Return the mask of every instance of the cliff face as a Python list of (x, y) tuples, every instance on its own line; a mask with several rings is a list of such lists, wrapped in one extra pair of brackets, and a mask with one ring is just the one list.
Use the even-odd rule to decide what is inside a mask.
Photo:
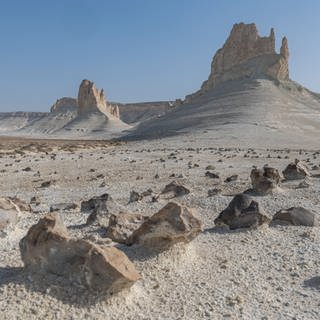
[(118, 105), (112, 104), (107, 103), (104, 93), (103, 89), (97, 89), (94, 83), (86, 79), (81, 82), (79, 89), (78, 96), (78, 113), (79, 115), (88, 113), (92, 112), (96, 112), (101, 111), (99, 112), (107, 113), (120, 120), (119, 109)]
[(201, 89), (195, 94), (186, 97), (186, 101), (192, 99), (194, 95), (198, 95), (207, 91), (226, 81), (234, 80), (244, 78), (254, 78), (262, 75), (279, 80), (289, 80), (289, 75), (288, 64), (289, 52), (287, 39), (283, 38), (280, 54), (275, 51), (275, 35), (273, 27), (268, 37), (260, 37), (255, 24), (248, 24), (240, 23), (234, 25), (228, 38), (222, 48), (217, 51), (213, 58), (211, 65), (211, 72), (208, 78), (202, 85)]
[(103, 89), (100, 90), (96, 88), (95, 84), (94, 83), (90, 81), (85, 79), (81, 83), (78, 94), (78, 113), (79, 115), (88, 113), (93, 112), (102, 111), (106, 111), (107, 109), (106, 100), (105, 98)]
[(78, 104), (76, 99), (68, 97), (64, 97), (62, 98), (57, 100), (52, 106), (50, 110), (50, 112), (55, 113), (71, 111), (76, 111), (78, 107)]

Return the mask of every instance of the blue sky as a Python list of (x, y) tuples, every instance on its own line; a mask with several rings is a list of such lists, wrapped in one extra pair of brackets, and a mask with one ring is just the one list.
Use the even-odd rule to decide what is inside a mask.
[(249, 0), (61, 0), (0, 0), (0, 111), (14, 111), (18, 110), (47, 111), (57, 98), (64, 96), (76, 96), (79, 84), (83, 78), (88, 78), (105, 90), (108, 100), (123, 102), (150, 101), (180, 98), (198, 89), (203, 81), (208, 77), (212, 57), (216, 50), (222, 46), (234, 23), (241, 22), (255, 22), (261, 35), (268, 35), (271, 27), (275, 27), (278, 51), (282, 35), (286, 35), (289, 41), (291, 78), (315, 91), (320, 91), (320, 43), (319, 39), (320, 21), (320, 0), (271, 0), (267, 1)]

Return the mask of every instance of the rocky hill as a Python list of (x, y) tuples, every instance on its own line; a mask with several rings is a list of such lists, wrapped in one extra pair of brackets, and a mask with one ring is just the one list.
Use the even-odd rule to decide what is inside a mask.
[(88, 80), (83, 80), (79, 88), (78, 99), (66, 97), (57, 100), (50, 110), (50, 113), (30, 113), (26, 112), (14, 113), (0, 113), (0, 133), (7, 135), (29, 137), (27, 136), (38, 137), (50, 135), (51, 137), (68, 138), (78, 137), (89, 138), (96, 135), (100, 138), (110, 138), (118, 135), (122, 131), (130, 127), (119, 119), (119, 110), (117, 106), (111, 105), (106, 101), (103, 90), (97, 89), (94, 83)]
[(298, 145), (302, 143), (317, 145), (317, 137), (320, 126), (320, 102), (319, 95), (308, 90), (289, 78), (289, 52), (287, 39), (283, 38), (279, 54), (275, 49), (275, 33), (272, 28), (268, 37), (260, 37), (255, 24), (245, 24), (241, 23), (234, 25), (230, 34), (222, 48), (217, 51), (213, 58), (210, 75), (198, 91), (186, 97), (182, 105), (160, 117), (143, 123), (132, 130), (126, 139), (147, 139), (184, 134), (201, 135), (201, 139), (213, 139), (234, 145), (245, 143), (247, 145), (258, 144), (258, 140), (272, 143)]

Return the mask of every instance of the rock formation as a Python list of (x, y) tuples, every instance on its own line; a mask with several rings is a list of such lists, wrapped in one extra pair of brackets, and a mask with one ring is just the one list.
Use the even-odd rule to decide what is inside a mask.
[(57, 100), (52, 106), (50, 110), (51, 113), (56, 113), (72, 111), (76, 111), (78, 107), (77, 99), (68, 97), (64, 97), (62, 98)]
[(276, 53), (275, 46), (275, 35), (273, 27), (268, 37), (260, 37), (255, 23), (248, 24), (240, 23), (234, 25), (228, 38), (222, 48), (217, 51), (213, 58), (211, 66), (211, 72), (208, 79), (202, 85), (201, 89), (196, 93), (186, 97), (186, 102), (199, 95), (212, 89), (222, 82), (244, 78), (251, 78), (263, 75), (278, 80), (289, 80), (288, 60), (289, 56), (288, 42), (286, 38), (283, 38), (280, 54)]
[(119, 106), (116, 104), (111, 104), (107, 103), (107, 109), (110, 114), (119, 119), (120, 119), (120, 117)]
[(100, 246), (86, 240), (73, 238), (69, 236), (67, 230), (57, 215), (48, 214), (37, 223), (30, 228), (27, 234), (20, 242), (20, 250), (22, 259), (26, 268), (31, 272), (44, 273), (50, 272), (87, 287), (93, 290), (114, 293), (133, 285), (140, 277), (132, 263), (123, 252), (113, 247)]
[(249, 228), (256, 227), (265, 223), (269, 222), (269, 218), (267, 217), (265, 212), (258, 202), (254, 201), (251, 197), (245, 194), (237, 194), (229, 204), (227, 208), (223, 210), (215, 220), (214, 222), (216, 226), (227, 225), (231, 229), (245, 228)]
[(138, 213), (121, 213), (119, 214), (113, 214), (110, 216), (109, 223), (107, 230), (106, 236), (116, 242), (125, 244), (133, 232), (140, 227), (140, 225), (148, 218)]
[(95, 84), (88, 80), (86, 79), (81, 82), (79, 89), (78, 96), (78, 113), (79, 115), (87, 113), (101, 111), (106, 113), (107, 109), (106, 101), (103, 89), (100, 90), (96, 88)]
[(108, 104), (105, 97), (104, 91), (103, 89), (99, 90), (92, 81), (86, 79), (81, 82), (79, 89), (78, 96), (78, 113), (79, 115), (88, 113), (93, 112), (99, 112), (106, 113), (113, 116), (118, 119), (120, 118), (119, 109), (118, 105), (114, 104)]
[(251, 172), (250, 176), (252, 184), (253, 190), (259, 194), (265, 195), (277, 191), (281, 178), (279, 173), (277, 169), (270, 167), (266, 166), (262, 169), (253, 169)]
[(133, 233), (128, 240), (128, 244), (139, 243), (148, 246), (152, 246), (166, 248), (178, 242), (189, 242), (195, 238), (202, 230), (202, 222), (197, 217), (195, 211), (185, 206), (172, 202), (170, 202), (158, 212), (149, 218), (135, 231)]
[(297, 159), (295, 159), (295, 161), (287, 166), (283, 172), (283, 174), (286, 180), (296, 180), (303, 179), (307, 177), (311, 176), (310, 172), (309, 172), (307, 167), (302, 162)]
[(109, 217), (113, 214), (123, 213), (125, 211), (119, 204), (114, 201), (110, 195), (106, 193), (100, 196), (96, 196), (88, 200), (81, 202), (81, 212), (91, 212), (87, 219), (87, 224), (89, 225), (96, 222), (102, 226), (107, 226), (109, 222)]
[(165, 187), (161, 192), (162, 195), (167, 194), (169, 194), (173, 196), (174, 197), (179, 197), (190, 193), (190, 190), (178, 182), (176, 181), (172, 181), (172, 182), (165, 186)]
[(273, 217), (272, 221), (275, 223), (281, 223), (289, 225), (300, 226), (319, 226), (319, 218), (315, 214), (304, 208), (300, 207), (294, 207), (287, 209), (283, 209), (277, 212)]

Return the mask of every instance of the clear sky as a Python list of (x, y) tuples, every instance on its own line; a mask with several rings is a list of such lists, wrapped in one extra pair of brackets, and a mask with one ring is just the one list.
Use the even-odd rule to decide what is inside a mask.
[(0, 111), (47, 111), (57, 98), (64, 96), (76, 96), (79, 84), (84, 77), (95, 82), (98, 87), (105, 89), (108, 100), (122, 102), (153, 101), (180, 98), (198, 89), (203, 81), (208, 77), (212, 56), (223, 44), (235, 22), (255, 22), (261, 35), (268, 35), (271, 27), (275, 28), (278, 51), (282, 35), (286, 35), (289, 41), (291, 78), (315, 91), (320, 91), (320, 0), (314, 0), (161, 0), (0, 0)]

